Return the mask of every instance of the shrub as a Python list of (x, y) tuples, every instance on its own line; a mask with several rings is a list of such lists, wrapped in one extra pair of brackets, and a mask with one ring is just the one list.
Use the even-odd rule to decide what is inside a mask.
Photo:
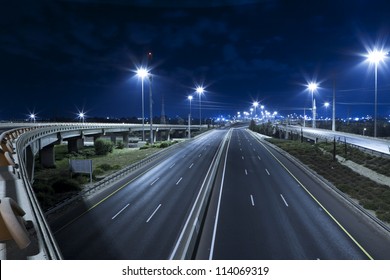
[(101, 139), (97, 139), (95, 142), (95, 154), (98, 155), (106, 155), (114, 150), (113, 149), (114, 144), (110, 141), (105, 140)]
[(97, 167), (104, 171), (108, 171), (112, 169), (112, 166), (110, 164), (104, 163), (100, 165)]
[(169, 143), (167, 142), (163, 142), (159, 144), (161, 145), (158, 147), (162, 148), (166, 148), (169, 147)]
[(149, 145), (143, 145), (145, 146), (142, 146), (138, 149), (142, 150), (150, 148), (149, 147)]
[(104, 171), (102, 169), (98, 168), (97, 168), (93, 171), (93, 175), (94, 177), (104, 174)]
[(117, 144), (116, 148), (119, 149), (124, 149), (125, 145), (124, 145), (123, 141), (118, 141)]

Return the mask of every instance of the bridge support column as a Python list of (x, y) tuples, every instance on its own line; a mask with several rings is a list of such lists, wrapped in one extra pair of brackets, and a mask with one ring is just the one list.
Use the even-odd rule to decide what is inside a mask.
[(33, 182), (34, 178), (35, 159), (35, 158), (34, 154), (30, 146), (27, 146), (24, 152), (24, 157), (27, 174), (28, 178), (30, 182)]
[(111, 142), (114, 144), (116, 144), (116, 135), (114, 134), (110, 136)]
[(68, 140), (68, 151), (69, 153), (74, 152), (78, 152), (79, 150), (80, 149), (84, 147), (84, 139), (82, 138), (73, 138)]
[(48, 145), (50, 146), (46, 146), (39, 151), (39, 155), (40, 161), (41, 165), (46, 168), (55, 167), (55, 158), (54, 145)]
[(127, 131), (125, 134), (124, 132), (122, 136), (123, 138), (123, 144), (125, 148), (128, 148), (129, 146), (129, 134)]
[(157, 139), (157, 134), (159, 133), (159, 129), (157, 128), (154, 133), (154, 135), (153, 139), (154, 137), (153, 142), (155, 143)]

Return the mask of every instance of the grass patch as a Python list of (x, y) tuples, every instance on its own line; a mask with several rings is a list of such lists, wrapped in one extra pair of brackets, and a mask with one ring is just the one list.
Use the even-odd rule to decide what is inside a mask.
[[(325, 143), (317, 144), (302, 143), (293, 141), (276, 139), (271, 138), (267, 140), (276, 145), (295, 157), (336, 186), (340, 190), (358, 201), (366, 209), (375, 211), (378, 218), (386, 222), (390, 222), (390, 188), (384, 185), (379, 184), (369, 179), (354, 172), (336, 161), (333, 161), (332, 156), (324, 153), (321, 149), (324, 149), (331, 153), (334, 145)], [(370, 155), (366, 155), (360, 151), (351, 151), (348, 155), (351, 160), (361, 164), (362, 161), (372, 162), (375, 160), (376, 167), (380, 158), (374, 158)], [(342, 144), (343, 147), (338, 147), (337, 151), (345, 152), (345, 148)], [(385, 162), (389, 159), (381, 158)], [(328, 145), (333, 147), (330, 151)]]
[(33, 187), (37, 197), (43, 209), (47, 209), (61, 201), (66, 197), (78, 192), (83, 186), (89, 182), (89, 175), (85, 174), (71, 174), (69, 168), (69, 159), (92, 159), (93, 171), (93, 179), (96, 181), (110, 174), (147, 157), (160, 150), (160, 147), (148, 147), (148, 149), (137, 149), (122, 148), (114, 149), (113, 152), (103, 156), (97, 156), (94, 151), (94, 147), (85, 147), (77, 153), (68, 153), (67, 145), (59, 145), (55, 147), (55, 168), (42, 168), (39, 163), (39, 159), (37, 159)]

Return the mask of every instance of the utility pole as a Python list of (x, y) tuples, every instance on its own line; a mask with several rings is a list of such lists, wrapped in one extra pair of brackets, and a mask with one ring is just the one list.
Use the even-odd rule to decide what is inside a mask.
[(332, 131), (335, 131), (336, 130), (335, 123), (335, 114), (336, 110), (335, 99), (335, 78), (333, 81), (333, 96), (332, 113)]
[[(154, 140), (153, 137), (153, 107), (152, 90), (152, 76), (150, 73), (149, 78), (149, 97), (150, 121), (150, 144), (153, 144)], [(150, 64), (152, 59), (152, 54), (150, 51), (148, 54), (148, 68)]]

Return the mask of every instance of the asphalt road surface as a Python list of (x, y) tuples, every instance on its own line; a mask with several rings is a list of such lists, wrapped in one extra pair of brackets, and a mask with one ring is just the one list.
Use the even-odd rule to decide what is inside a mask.
[(67, 222), (62, 221), (63, 226), (54, 228), (56, 238), (65, 259), (168, 259), (173, 249), (193, 203), (200, 188), (214, 156), (227, 130), (214, 130), (193, 140), (183, 144), (157, 164), (150, 166), (136, 177), (105, 193), (92, 203), (88, 201), (85, 210)]
[(234, 129), (220, 168), (220, 176), (211, 199), (196, 257), (198, 259), (276, 259), (280, 260), (291, 259), (366, 259), (375, 258), (390, 259), (390, 241), (389, 234), (363, 215), (333, 191), (319, 182), (281, 154), (254, 138), (251, 133), (244, 129)]

